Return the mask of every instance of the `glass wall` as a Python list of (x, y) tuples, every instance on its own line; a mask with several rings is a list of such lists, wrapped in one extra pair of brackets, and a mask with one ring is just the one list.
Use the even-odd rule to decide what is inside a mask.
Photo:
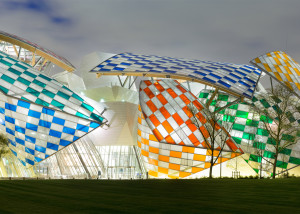
[(119, 179), (137, 179), (144, 178), (146, 174), (140, 158), (139, 148), (134, 146), (99, 146), (95, 147), (91, 140), (87, 137), (81, 139), (53, 155), (33, 168), (35, 171), (38, 177), (72, 179), (72, 178), (79, 179), (94, 179), (98, 178)]
[(10, 152), (9, 153), (4, 155), (1, 159), (0, 164), (0, 176), (3, 177), (35, 177), (35, 174), (32, 168), (27, 168), (19, 161), (15, 155)]
[(96, 147), (102, 158), (107, 174), (107, 178), (112, 179), (139, 179), (145, 177), (145, 171), (141, 161), (139, 157), (140, 157), (137, 150), (139, 149), (134, 146), (98, 146)]
[(50, 157), (36, 166), (35, 170), (38, 176), (44, 177), (63, 178), (70, 178), (83, 179), (87, 178), (90, 179), (94, 179), (101, 175), (106, 173), (100, 156), (94, 145), (89, 138), (84, 138), (74, 143)]

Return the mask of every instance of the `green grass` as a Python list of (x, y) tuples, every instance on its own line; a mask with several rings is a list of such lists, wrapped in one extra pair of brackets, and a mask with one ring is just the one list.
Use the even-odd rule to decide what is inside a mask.
[(57, 214), (64, 213), (286, 213), (300, 213), (300, 178), (292, 178), (290, 179), (263, 180), (249, 179), (238, 180), (230, 179), (224, 179), (174, 180), (60, 180), (24, 180), (0, 181), (0, 213), (53, 213)]

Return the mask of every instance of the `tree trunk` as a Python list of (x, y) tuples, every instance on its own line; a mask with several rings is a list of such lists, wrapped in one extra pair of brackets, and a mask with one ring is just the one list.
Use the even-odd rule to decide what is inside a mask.
[(263, 152), (261, 151), (259, 151), (260, 159), (260, 173), (259, 171), (260, 175), (259, 173), (259, 179), (262, 179), (262, 168), (263, 156)]
[(278, 151), (277, 150), (274, 158), (273, 172), (272, 178), (275, 179), (276, 171), (276, 167), (278, 155)]
[(213, 165), (213, 161), (214, 163), (213, 158), (213, 152), (214, 152), (212, 149), (211, 162), (210, 160), (210, 165), (209, 178), (212, 179), (213, 177), (212, 178)]
[(209, 178), (212, 179), (212, 174), (213, 166), (212, 163), (210, 167)]

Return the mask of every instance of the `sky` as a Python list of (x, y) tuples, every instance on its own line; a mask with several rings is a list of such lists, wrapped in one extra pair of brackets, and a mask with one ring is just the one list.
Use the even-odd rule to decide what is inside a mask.
[(300, 32), (300, 0), (294, 0), (194, 0), (50, 0), (0, 0), (0, 29), (27, 39), (53, 51), (69, 60), (73, 64), (78, 67), (83, 56), (96, 51), (111, 53), (133, 52), (139, 54), (152, 54), (162, 56), (168, 56), (192, 59), (207, 60), (240, 64), (249, 64), (250, 60), (269, 51), (281, 50), (285, 51), (297, 61), (300, 62), (300, 44), (297, 39)]

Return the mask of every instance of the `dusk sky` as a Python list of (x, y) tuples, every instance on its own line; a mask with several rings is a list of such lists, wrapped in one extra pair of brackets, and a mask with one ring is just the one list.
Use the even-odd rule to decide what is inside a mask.
[(248, 64), (251, 59), (268, 51), (281, 50), (285, 51), (297, 61), (300, 61), (300, 44), (297, 39), (300, 32), (300, 0), (216, 0), (212, 1), (188, 0), (70, 0), (1, 0), (0, 7), (1, 30), (14, 34), (29, 40), (49, 49), (71, 61), (75, 66), (79, 66), (81, 58), (85, 55), (95, 51), (113, 53), (130, 52), (142, 54), (152, 54), (194, 59)]

